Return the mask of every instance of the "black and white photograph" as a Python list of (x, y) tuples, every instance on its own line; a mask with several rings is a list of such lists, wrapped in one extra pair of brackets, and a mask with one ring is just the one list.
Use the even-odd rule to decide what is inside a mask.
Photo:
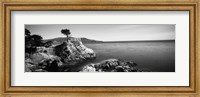
[(175, 72), (175, 24), (26, 24), (24, 29), (25, 37), (25, 72)]

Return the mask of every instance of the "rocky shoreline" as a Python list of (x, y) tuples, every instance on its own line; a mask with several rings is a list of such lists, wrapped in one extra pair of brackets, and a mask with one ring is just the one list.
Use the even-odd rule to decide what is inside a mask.
[(128, 61), (125, 61), (117, 59), (107, 59), (95, 64), (91, 64), (84, 66), (81, 72), (142, 72), (142, 70), (137, 67), (138, 65), (136, 63)]
[[(96, 57), (98, 57), (92, 49), (86, 47), (81, 41), (81, 39), (77, 38), (70, 38), (69, 40), (57, 45), (53, 45), (49, 47), (37, 47), (37, 48), (36, 52), (29, 54), (31, 53), (26, 53), (25, 56), (25, 72), (142, 72), (143, 70), (138, 68), (138, 65), (132, 61), (131, 62), (117, 59), (110, 59), (104, 60), (98, 63), (91, 63), (87, 65), (81, 67), (81, 65), (88, 61), (95, 60)], [(81, 68), (80, 70), (76, 70), (75, 68)]]

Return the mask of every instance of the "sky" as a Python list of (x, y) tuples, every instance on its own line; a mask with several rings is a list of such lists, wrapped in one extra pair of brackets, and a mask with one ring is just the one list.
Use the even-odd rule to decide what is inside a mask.
[(35, 24), (33, 25), (25, 25), (26, 30), (27, 29), (33, 34), (41, 35), (43, 38), (44, 39), (50, 39), (60, 37), (65, 37), (65, 35), (61, 34), (61, 29), (65, 29), (66, 28), (70, 30), (72, 38), (73, 37), (85, 37), (85, 38), (97, 40), (102, 41), (133, 41), (152, 40), (175, 40), (175, 25), (173, 24), (38, 24), (40, 25)]

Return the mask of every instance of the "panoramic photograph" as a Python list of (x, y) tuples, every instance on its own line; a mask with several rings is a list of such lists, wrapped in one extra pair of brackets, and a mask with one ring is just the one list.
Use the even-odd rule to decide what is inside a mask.
[(25, 72), (175, 72), (175, 24), (27, 24), (24, 29), (25, 37)]

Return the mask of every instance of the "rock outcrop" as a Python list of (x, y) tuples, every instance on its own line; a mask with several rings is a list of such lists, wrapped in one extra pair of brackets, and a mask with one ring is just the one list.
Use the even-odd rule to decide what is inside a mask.
[(80, 61), (80, 62), (86, 60), (91, 60), (96, 58), (96, 54), (95, 53), (92, 49), (88, 48), (82, 44), (81, 40), (77, 38), (72, 38), (67, 42), (63, 42), (61, 45), (55, 46), (55, 55), (59, 56), (62, 60), (64, 63), (68, 63), (69, 65), (73, 65), (75, 64), (71, 64), (69, 63), (74, 63), (75, 60), (75, 62)]
[(25, 71), (28, 72), (45, 72), (49, 71), (52, 72), (65, 71), (69, 65), (76, 65), (83, 62), (88, 60), (92, 60), (96, 58), (96, 54), (95, 53), (92, 49), (88, 48), (82, 44), (81, 40), (77, 38), (71, 38), (67, 41), (69, 42), (63, 42), (63, 43), (58, 45), (54, 45), (50, 47), (46, 48), (47, 47), (38, 47), (36, 52), (32, 54), (30, 54), (26, 53), (25, 64)]
[(141, 72), (144, 70), (139, 69), (136, 63), (132, 62), (126, 61), (115, 59), (109, 59), (105, 60), (99, 63), (93, 64), (91, 64), (84, 66), (81, 72)]
[[(26, 53), (25, 56), (25, 71), (28, 72), (79, 72), (128, 72), (143, 72), (143, 70), (138, 68), (138, 66), (135, 62), (131, 61), (127, 61), (116, 59), (109, 59), (96, 63), (85, 64), (86, 63), (91, 60), (95, 60), (96, 56), (95, 52), (91, 49), (86, 47), (81, 41), (81, 39), (77, 38), (71, 38), (67, 41), (48, 47), (37, 47), (36, 52), (32, 53)], [(86, 66), (80, 66), (78, 65), (83, 65), (83, 64)]]

